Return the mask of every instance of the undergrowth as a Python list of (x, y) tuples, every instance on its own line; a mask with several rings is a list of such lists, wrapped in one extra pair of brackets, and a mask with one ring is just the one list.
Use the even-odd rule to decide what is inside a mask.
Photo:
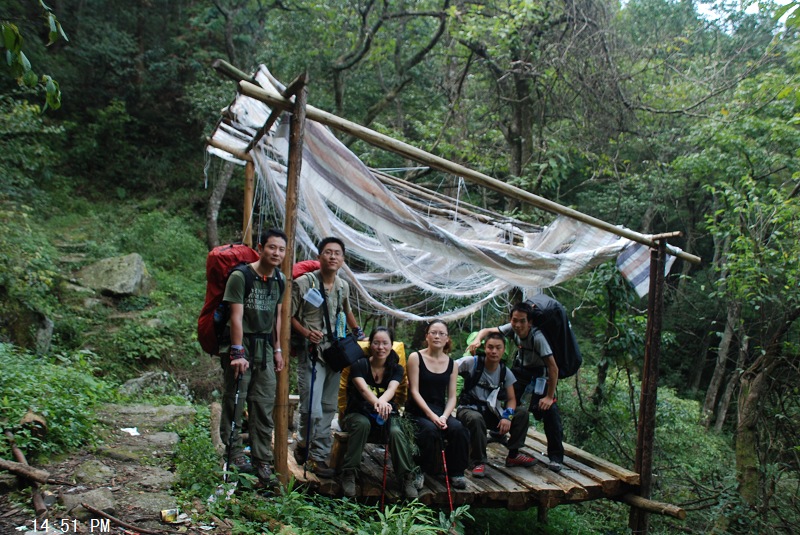
[(417, 501), (388, 505), (382, 512), (378, 506), (360, 504), (348, 499), (336, 499), (307, 493), (296, 487), (293, 480), (274, 494), (266, 497), (254, 488), (252, 477), (233, 474), (228, 483), (224, 483), (219, 458), (212, 445), (209, 433), (209, 410), (199, 407), (194, 423), (178, 431), (181, 439), (175, 451), (175, 461), (178, 478), (176, 489), (181, 500), (196, 511), (199, 521), (210, 523), (217, 519), (225, 519), (233, 525), (231, 533), (240, 535), (284, 533), (337, 535), (341, 533), (395, 535), (415, 534), (428, 535), (448, 533), (454, 525), (457, 533), (464, 533), (464, 522), (472, 519), (468, 506), (459, 507), (451, 515), (431, 509)]
[[(96, 439), (93, 407), (99, 403), (113, 399), (114, 393), (113, 385), (94, 376), (96, 356), (89, 351), (78, 351), (50, 356), (35, 355), (5, 343), (0, 343), (0, 367), (3, 377), (0, 387), (0, 427), (13, 433), (17, 444), (30, 460), (38, 456), (45, 457), (92, 444)], [(29, 410), (46, 419), (47, 432), (41, 436), (30, 429), (22, 427), (18, 424)], [(0, 442), (0, 457), (11, 458), (9, 443), (4, 440)]]

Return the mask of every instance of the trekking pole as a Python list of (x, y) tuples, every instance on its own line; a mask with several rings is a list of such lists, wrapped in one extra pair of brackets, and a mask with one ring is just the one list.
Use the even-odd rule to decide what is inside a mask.
[(452, 518), (453, 508), (453, 503), (449, 476), (447, 468), (445, 449), (444, 432), (443, 430), (439, 433), (441, 444), (441, 451), (443, 467), (444, 472), (451, 516)]
[[(388, 428), (390, 424), (391, 420), (391, 415), (390, 419), (384, 422), (384, 450), (383, 473), (382, 485), (381, 506), (382, 513), (385, 509), (385, 498), (386, 490), (387, 472), (389, 449), (389, 435)], [(396, 466), (394, 470), (397, 470)]]
[(228, 445), (227, 458), (224, 471), (224, 482), (228, 483), (228, 473), (230, 470), (232, 449), (236, 428), (236, 417), (238, 408), (240, 393), (240, 386), (243, 374), (240, 373), (236, 380), (236, 390), (234, 402), (234, 408), (231, 420), (231, 429), (229, 437)]
[(309, 354), (311, 361), (311, 381), (309, 393), (309, 402), (307, 420), (305, 452), (305, 457), (303, 465), (304, 469), (303, 476), (305, 480), (307, 476), (307, 465), (310, 454), (310, 442), (312, 423), (312, 406), (314, 385), (316, 378), (316, 347), (311, 346)]

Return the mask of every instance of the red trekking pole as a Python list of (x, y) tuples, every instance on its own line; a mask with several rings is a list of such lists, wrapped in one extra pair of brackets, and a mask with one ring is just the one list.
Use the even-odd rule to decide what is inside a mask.
[(442, 431), (440, 434), (442, 459), (448, 497), (451, 516), (453, 512), (453, 503), (450, 484), (449, 476), (447, 468), (446, 458), (445, 451), (444, 434)]

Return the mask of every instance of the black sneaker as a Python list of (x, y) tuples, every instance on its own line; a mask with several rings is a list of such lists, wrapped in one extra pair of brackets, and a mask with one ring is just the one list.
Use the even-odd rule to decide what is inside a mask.
[(550, 461), (548, 467), (551, 471), (555, 472), (559, 472), (562, 470), (563, 466), (562, 462), (554, 461)]
[(294, 457), (297, 464), (301, 466), (306, 462), (307, 458), (307, 450), (303, 446), (297, 445), (294, 450)]

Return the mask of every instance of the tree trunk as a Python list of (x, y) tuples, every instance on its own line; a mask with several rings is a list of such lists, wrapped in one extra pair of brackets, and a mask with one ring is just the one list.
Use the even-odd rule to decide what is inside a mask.
[(607, 375), (609, 364), (613, 357), (609, 349), (610, 342), (613, 337), (618, 335), (618, 330), (615, 324), (617, 306), (611, 290), (610, 284), (606, 284), (608, 309), (605, 342), (603, 349), (603, 356), (597, 367), (597, 381), (594, 392), (592, 396), (592, 400), (595, 406), (600, 406), (604, 398), (604, 385)]
[(740, 495), (744, 501), (753, 507), (758, 505), (762, 482), (758, 451), (759, 445), (758, 424), (761, 419), (761, 405), (770, 387), (770, 376), (778, 362), (782, 347), (781, 343), (794, 322), (800, 317), (800, 306), (790, 311), (765, 348), (764, 353), (742, 374), (738, 408), (738, 417), (735, 448), (738, 489)]
[(209, 199), (206, 216), (207, 234), (207, 243), (209, 250), (219, 245), (218, 227), (217, 225), (220, 207), (235, 168), (234, 164), (230, 162), (225, 162), (219, 176), (218, 180), (214, 186), (211, 197)]
[(738, 423), (736, 435), (735, 454), (737, 471), (738, 491), (743, 500), (752, 507), (757, 506), (760, 493), (760, 484), (758, 448), (758, 431), (757, 427), (760, 414), (760, 405), (767, 388), (766, 371), (762, 370), (754, 376), (746, 375), (742, 377), (738, 411)]
[(728, 304), (728, 312), (725, 326), (718, 350), (717, 355), (716, 363), (712, 378), (706, 393), (701, 415), (700, 423), (707, 428), (710, 426), (716, 402), (725, 373), (729, 350), (734, 333), (738, 326), (741, 315), (741, 303), (731, 301)]
[(692, 398), (694, 398), (700, 388), (702, 376), (708, 358), (706, 349), (709, 344), (709, 334), (705, 334), (698, 346), (702, 352), (698, 360), (699, 364), (693, 367), (692, 375), (689, 392)]
[(718, 405), (715, 420), (715, 426), (714, 428), (717, 433), (721, 433), (726, 418), (734, 390), (738, 384), (742, 368), (744, 366), (749, 346), (749, 340), (746, 336), (743, 328), (740, 328), (740, 337), (739, 352), (735, 369), (731, 374), (728, 382)]

